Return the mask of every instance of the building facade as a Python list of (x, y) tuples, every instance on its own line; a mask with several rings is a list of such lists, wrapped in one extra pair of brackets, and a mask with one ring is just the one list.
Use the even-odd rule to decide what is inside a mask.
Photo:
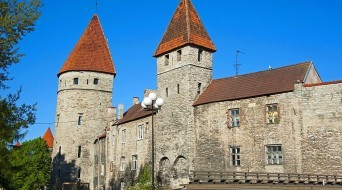
[[(62, 183), (79, 181), (89, 183), (91, 189), (121, 189), (135, 183), (143, 166), (151, 166), (152, 128), (152, 116), (154, 121), (155, 131), (155, 173), (157, 184), (175, 189), (182, 188), (181, 184), (188, 184), (190, 171), (228, 171), (294, 173), (303, 174), (308, 173), (341, 174), (342, 120), (342, 81), (326, 82), (322, 81), (312, 62), (305, 62), (278, 68), (242, 75), (219, 79), (212, 79), (213, 54), (216, 49), (190, 0), (181, 0), (154, 55), (157, 62), (157, 88), (155, 92), (166, 101), (160, 112), (154, 114), (141, 108), (138, 98), (133, 98), (133, 105), (123, 114), (123, 106), (119, 105), (118, 109), (111, 107), (111, 101), (115, 70), (106, 42), (101, 41), (103, 33), (96, 14), (58, 75), (59, 83), (53, 156), (54, 154), (52, 181)], [(98, 53), (94, 53), (93, 48), (96, 41), (101, 45)], [(146, 97), (151, 90), (146, 90), (143, 97)], [(100, 31), (96, 35), (92, 35), (92, 31)], [(79, 59), (85, 56), (89, 59)]]

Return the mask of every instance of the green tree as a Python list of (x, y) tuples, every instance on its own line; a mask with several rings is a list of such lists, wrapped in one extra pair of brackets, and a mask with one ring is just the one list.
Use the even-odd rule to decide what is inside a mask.
[(0, 94), (0, 170), (0, 186), (8, 187), (8, 185), (11, 181), (9, 177), (11, 172), (9, 168), (9, 160), (8, 160), (10, 144), (23, 137), (26, 133), (21, 130), (28, 128), (29, 125), (35, 123), (35, 112), (36, 110), (35, 105), (17, 105), (17, 101), (19, 100), (21, 90), (14, 94), (4, 95), (4, 90), (8, 88), (5, 83), (12, 78), (9, 77), (8, 68), (12, 65), (18, 63), (23, 55), (19, 51), (18, 44), (23, 37), (34, 30), (35, 23), (40, 15), (41, 4), (40, 0), (23, 0), (19, 1), (15, 0), (0, 0), (0, 92), (3, 94)]
[(21, 189), (25, 190), (34, 189), (40, 189), (48, 185), (50, 177), (50, 171), (51, 161), (50, 152), (46, 143), (43, 139), (39, 138), (22, 143), (20, 147), (12, 149), (9, 157), (12, 174), (11, 175), (11, 189)]

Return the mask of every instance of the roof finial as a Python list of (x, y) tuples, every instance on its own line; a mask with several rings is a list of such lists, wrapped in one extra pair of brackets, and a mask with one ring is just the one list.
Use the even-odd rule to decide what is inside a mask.
[(238, 71), (239, 67), (241, 64), (238, 64), (238, 55), (239, 53), (244, 54), (246, 54), (238, 50), (236, 50), (236, 63), (233, 65), (236, 69), (236, 76), (235, 77), (239, 76), (238, 75)]

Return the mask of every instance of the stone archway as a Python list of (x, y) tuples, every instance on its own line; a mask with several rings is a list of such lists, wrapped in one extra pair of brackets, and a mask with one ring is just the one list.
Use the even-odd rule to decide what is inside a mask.
[(159, 163), (159, 168), (157, 176), (157, 179), (159, 186), (169, 186), (170, 184), (170, 180), (172, 176), (171, 173), (171, 164), (170, 160), (166, 157), (162, 157)]
[(185, 184), (189, 183), (189, 172), (188, 168), (189, 168), (188, 164), (188, 160), (183, 156), (181, 155), (177, 157), (174, 162), (171, 169), (172, 177), (172, 183), (171, 185), (173, 189), (178, 188), (180, 184)]

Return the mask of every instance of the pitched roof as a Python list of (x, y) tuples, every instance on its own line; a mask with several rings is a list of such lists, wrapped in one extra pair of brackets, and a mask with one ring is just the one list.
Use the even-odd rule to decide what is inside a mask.
[(117, 124), (119, 125), (127, 122), (142, 118), (148, 116), (152, 115), (152, 111), (147, 111), (142, 108), (140, 104), (136, 104), (134, 105), (124, 113), (123, 118), (119, 120)]
[(53, 148), (53, 142), (54, 138), (50, 129), (51, 128), (48, 128), (42, 138), (44, 139), (42, 140), (45, 140), (49, 148)]
[(90, 23), (76, 45), (66, 61), (60, 70), (58, 76), (63, 73), (70, 71), (92, 71), (106, 73), (115, 75), (116, 73), (114, 66), (114, 63), (111, 56), (110, 51), (99, 20), (98, 16), (94, 15)]
[(280, 93), (294, 91), (294, 84), (298, 81), (304, 81), (311, 64), (311, 62), (305, 62), (280, 68), (263, 71), (239, 76), (213, 80), (193, 104), (195, 106), (214, 102), (234, 100), (240, 99), (260, 96)]
[(190, 0), (181, 0), (175, 13), (169, 24), (167, 29), (154, 55), (156, 57), (160, 55), (168, 52), (177, 48), (190, 44), (196, 45), (207, 49), (214, 52), (216, 49), (197, 13), (193, 5)]

